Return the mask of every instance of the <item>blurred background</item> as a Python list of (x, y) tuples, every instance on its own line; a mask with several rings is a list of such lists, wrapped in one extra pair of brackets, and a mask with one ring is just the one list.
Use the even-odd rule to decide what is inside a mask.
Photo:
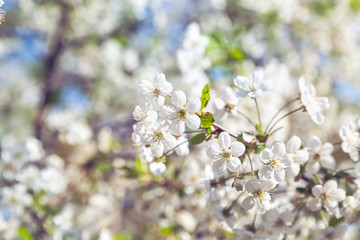
[[(140, 80), (150, 80), (158, 72), (163, 72), (175, 88), (199, 97), (203, 85), (209, 82), (215, 89), (230, 84), (236, 75), (248, 75), (256, 68), (262, 68), (275, 83), (283, 98), (291, 98), (297, 92), (297, 79), (301, 76), (316, 86), (320, 94), (330, 98), (332, 109), (328, 114), (330, 119), (324, 128), (337, 127), (360, 113), (360, 0), (287, 0), (185, 0), (181, 1), (159, 0), (4, 0), (5, 20), (0, 26), (0, 76), (1, 200), (0, 239), (113, 239), (117, 240), (140, 239), (227, 239), (233, 235), (225, 228), (219, 227), (211, 216), (204, 213), (205, 204), (198, 187), (190, 186), (189, 179), (199, 181), (203, 167), (195, 166), (191, 176), (183, 176), (175, 171), (186, 168), (186, 164), (178, 166), (164, 179), (153, 178), (146, 165), (137, 159), (131, 141), (133, 120), (131, 114), (141, 97), (137, 89)], [(297, 128), (293, 119), (295, 133)]]

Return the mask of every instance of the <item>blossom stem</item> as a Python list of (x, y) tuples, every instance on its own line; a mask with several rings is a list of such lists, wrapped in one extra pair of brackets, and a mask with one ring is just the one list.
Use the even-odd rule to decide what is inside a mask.
[(185, 143), (189, 142), (189, 140), (187, 140), (177, 145), (173, 148), (164, 153), (164, 157), (165, 156), (174, 150), (178, 147)]
[(328, 226), (328, 222), (324, 214), (323, 210), (320, 210), (320, 215), (323, 222), (326, 226)]
[(229, 211), (233, 208), (240, 198), (245, 192), (244, 190), (243, 192), (242, 192), (238, 195), (236, 199), (234, 199), (231, 205), (227, 208), (226, 207), (226, 211)]
[(288, 113), (284, 115), (275, 122), (270, 128), (267, 133), (265, 131), (265, 134), (269, 133), (277, 124), (278, 123), (283, 119), (288, 116), (303, 109), (304, 107), (302, 106), (298, 108), (294, 110), (293, 110)]
[(252, 160), (249, 153), (247, 151), (246, 153), (249, 159), (251, 170), (253, 180), (254, 178), (255, 180), (255, 174), (253, 168)]
[(300, 99), (299, 98), (299, 97), (296, 98), (291, 100), (281, 107), (274, 115), (268, 124), (265, 130), (266, 133), (268, 129), (277, 116), (281, 113), (280, 112), (290, 105), (292, 103)]
[(251, 119), (239, 110), (235, 108), (234, 109), (237, 113), (243, 117), (251, 124), (255, 126), (254, 122), (252, 121), (251, 120)]
[(217, 128), (228, 133), (229, 135), (236, 139), (237, 139), (239, 138), (235, 135), (229, 132), (228, 130), (216, 123), (213, 123), (212, 125)]
[(256, 107), (258, 118), (260, 129), (262, 125), (261, 121), (261, 117), (259, 108), (258, 103), (256, 98), (254, 98), (254, 99), (256, 106)]
[(204, 129), (199, 129), (201, 130), (187, 130), (183, 132), (185, 133), (193, 133), (204, 132)]

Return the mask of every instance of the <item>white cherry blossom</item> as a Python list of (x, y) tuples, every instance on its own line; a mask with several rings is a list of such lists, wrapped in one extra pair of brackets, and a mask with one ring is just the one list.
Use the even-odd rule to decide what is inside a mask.
[(167, 81), (164, 74), (160, 73), (157, 73), (152, 81), (142, 80), (139, 85), (139, 89), (140, 91), (145, 97), (146, 102), (152, 106), (155, 110), (159, 109), (160, 106), (164, 104), (165, 98), (165, 96), (167, 96), (172, 93), (173, 89), (172, 84)]
[(216, 98), (213, 100), (214, 112), (214, 117), (216, 122), (223, 122), (230, 115), (236, 115), (237, 112), (234, 109), (237, 103), (238, 103), (238, 99), (235, 95), (233, 91), (230, 87), (226, 87), (222, 92), (221, 98)]
[(307, 173), (312, 174), (310, 175), (317, 173), (320, 169), (322, 167), (329, 169), (333, 169), (335, 166), (335, 160), (333, 156), (332, 155), (334, 148), (332, 144), (327, 142), (327, 143), (322, 144), (321, 140), (317, 137), (315, 136), (311, 136), (307, 141), (307, 146), (309, 150), (310, 156), (310, 157), (309, 161), (308, 161), (305, 169)]
[(245, 153), (245, 145), (240, 142), (236, 141), (231, 143), (230, 135), (226, 132), (221, 132), (218, 139), (218, 143), (212, 143), (207, 149), (206, 153), (210, 158), (214, 159), (213, 166), (213, 170), (218, 173), (226, 172), (224, 171), (228, 170), (231, 172), (238, 172), (241, 167), (241, 162), (238, 157)]
[(181, 91), (174, 91), (171, 98), (172, 102), (172, 106), (166, 105), (161, 106), (160, 115), (163, 119), (171, 120), (170, 129), (171, 133), (178, 136), (184, 133), (185, 129), (185, 124), (189, 129), (195, 130), (200, 127), (200, 118), (195, 113), (200, 109), (201, 105), (200, 99), (196, 98), (187, 99), (185, 94)]
[(333, 180), (328, 180), (324, 185), (324, 186), (319, 185), (315, 185), (312, 189), (312, 193), (315, 198), (314, 198), (309, 202), (309, 206), (312, 211), (316, 211), (320, 210), (320, 209), (323, 205), (327, 211), (331, 214), (335, 214), (338, 209), (338, 202), (344, 201), (346, 197), (346, 192), (342, 189), (338, 188), (337, 182)]
[(151, 152), (154, 157), (160, 157), (163, 155), (164, 151), (169, 150), (173, 148), (177, 145), (177, 141), (175, 137), (174, 136), (170, 134), (169, 129), (167, 124), (163, 121), (164, 122), (156, 123), (152, 124), (149, 130), (145, 143), (151, 145)]
[(301, 77), (298, 82), (299, 87), (301, 96), (301, 101), (311, 118), (315, 123), (320, 125), (323, 124), (324, 120), (323, 112), (329, 108), (330, 107), (328, 98), (326, 97), (318, 97), (314, 86), (310, 84), (306, 85), (303, 77)]
[(287, 177), (294, 177), (298, 175), (300, 170), (300, 165), (306, 162), (309, 158), (309, 154), (307, 150), (306, 149), (302, 149), (300, 150), (301, 145), (301, 141), (299, 137), (294, 135), (288, 141), (286, 145), (287, 159), (288, 159), (290, 163), (289, 167), (286, 172)]
[(241, 204), (242, 208), (246, 210), (248, 210), (252, 209), (255, 205), (256, 204), (261, 213), (264, 213), (269, 209), (270, 205), (271, 196), (268, 192), (276, 186), (275, 182), (271, 180), (270, 180), (251, 179), (246, 182), (245, 186), (245, 190), (252, 195), (251, 196), (246, 197)]
[(260, 153), (260, 157), (261, 161), (265, 164), (258, 172), (259, 178), (265, 180), (269, 179), (273, 179), (276, 183), (279, 183), (285, 179), (285, 169), (286, 169), (290, 166), (290, 162), (286, 153), (285, 144), (281, 142), (274, 142), (271, 147), (272, 148), (266, 148)]
[(247, 77), (241, 76), (237, 76), (234, 80), (234, 84), (239, 88), (235, 93), (237, 96), (243, 98), (249, 96), (247, 97), (255, 98), (260, 97), (263, 93), (263, 92), (271, 90), (273, 86), (273, 82), (269, 80), (264, 80), (264, 77), (263, 72), (259, 71), (254, 71), (251, 75)]
[(166, 173), (166, 165), (164, 163), (160, 162), (151, 162), (149, 165), (149, 169), (151, 173), (158, 177), (160, 177)]
[(157, 120), (158, 116), (157, 112), (150, 109), (148, 105), (146, 104), (141, 105), (143, 106), (136, 106), (135, 109), (132, 114), (134, 119), (139, 122), (141, 123), (146, 122), (153, 122)]
[(355, 124), (351, 123), (350, 124), (341, 126), (339, 130), (339, 135), (342, 140), (342, 142), (341, 147), (344, 152), (349, 154), (350, 158), (354, 161), (358, 161), (359, 159), (360, 139), (360, 135), (356, 128)]

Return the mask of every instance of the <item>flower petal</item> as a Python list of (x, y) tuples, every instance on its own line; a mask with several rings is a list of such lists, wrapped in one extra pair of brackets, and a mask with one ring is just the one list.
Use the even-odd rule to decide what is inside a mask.
[(200, 120), (199, 116), (198, 116), (195, 114), (187, 114), (186, 117), (186, 126), (193, 130), (195, 130), (199, 128), (200, 126)]
[(226, 132), (221, 132), (219, 135), (218, 141), (220, 146), (221, 146), (222, 149), (226, 150), (230, 148), (231, 144), (231, 139), (230, 135)]
[(184, 133), (185, 129), (185, 123), (182, 119), (178, 118), (177, 118), (171, 122), (170, 126), (170, 130), (173, 135), (178, 136), (179, 136)]
[(172, 95), (172, 103), (175, 107), (180, 108), (181, 108), (185, 106), (187, 100), (186, 97), (185, 93), (181, 91), (174, 91)]
[(312, 189), (312, 194), (316, 197), (318, 197), (323, 193), (324, 189), (323, 191), (323, 186), (319, 185), (315, 185)]
[(239, 158), (235, 157), (231, 157), (227, 162), (227, 167), (230, 172), (238, 172), (240, 170), (241, 166), (241, 162)]
[(222, 151), (221, 148), (218, 143), (213, 143), (207, 148), (206, 152), (207, 156), (213, 159), (217, 159)]
[(291, 137), (288, 141), (286, 147), (286, 149), (288, 153), (294, 153), (298, 151), (300, 149), (301, 145), (301, 141), (299, 137), (294, 135), (294, 136)]
[(153, 156), (157, 157), (161, 157), (163, 155), (164, 147), (163, 143), (161, 141), (157, 141), (151, 144), (151, 152)]
[(189, 113), (193, 114), (199, 111), (201, 106), (201, 103), (199, 98), (190, 98), (188, 101), (187, 106), (186, 104), (186, 109), (187, 109)]
[(234, 156), (238, 157), (242, 155), (243, 153), (244, 155), (245, 149), (245, 145), (243, 143), (236, 141), (231, 144), (231, 151)]
[(312, 211), (316, 211), (320, 210), (321, 206), (322, 206), (321, 201), (319, 198), (315, 198), (313, 199), (309, 202), (309, 206), (311, 210)]
[(247, 196), (249, 197), (245, 198), (241, 204), (242, 208), (245, 210), (249, 210), (253, 208), (255, 204), (255, 202), (252, 196)]

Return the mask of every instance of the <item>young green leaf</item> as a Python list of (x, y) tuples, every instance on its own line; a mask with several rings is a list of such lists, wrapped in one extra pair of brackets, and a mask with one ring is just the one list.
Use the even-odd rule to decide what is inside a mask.
[(206, 114), (202, 117), (201, 122), (201, 126), (205, 128), (207, 128), (211, 127), (211, 126), (214, 122), (215, 121), (213, 115), (211, 114)]
[(210, 88), (209, 84), (206, 84), (203, 89), (202, 91), (201, 100), (201, 110), (205, 108), (207, 106), (208, 102), (210, 99)]

